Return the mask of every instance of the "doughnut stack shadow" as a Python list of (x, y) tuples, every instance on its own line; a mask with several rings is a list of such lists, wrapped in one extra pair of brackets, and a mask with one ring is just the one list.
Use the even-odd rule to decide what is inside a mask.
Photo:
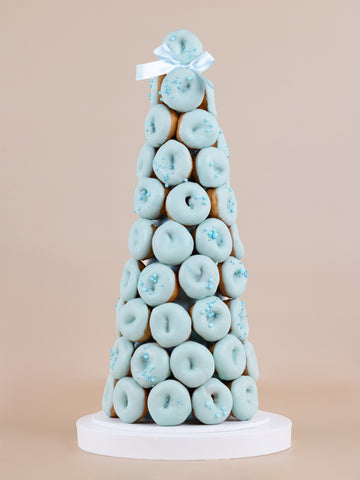
[[(125, 265), (120, 282), (120, 297), (116, 306), (116, 324), (117, 338), (110, 352), (109, 373), (103, 394), (102, 407), (106, 415), (130, 424), (143, 419), (165, 426), (178, 425), (188, 421), (215, 425), (230, 418), (245, 421), (251, 419), (258, 410), (257, 380), (259, 375), (254, 348), (248, 339), (249, 329), (245, 303), (239, 299), (245, 290), (248, 273), (242, 261), (244, 250), (236, 224), (237, 202), (229, 180), (229, 150), (223, 133), (217, 122), (213, 88), (209, 86), (190, 68), (176, 67), (170, 73), (150, 80), (150, 109), (145, 120), (145, 143), (138, 156), (137, 175), (139, 181), (134, 193), (134, 212), (140, 216), (131, 229), (128, 243), (131, 257)], [(177, 30), (167, 35), (164, 41), (179, 61), (187, 65), (204, 51), (196, 35), (186, 30)]]

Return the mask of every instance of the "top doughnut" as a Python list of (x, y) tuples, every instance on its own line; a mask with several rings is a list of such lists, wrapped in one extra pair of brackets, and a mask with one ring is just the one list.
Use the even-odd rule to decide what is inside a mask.
[(184, 64), (188, 64), (197, 57), (203, 52), (203, 48), (201, 43), (197, 36), (191, 32), (187, 30), (183, 29), (179, 29), (171, 32), (165, 36), (162, 43), (166, 43), (169, 48), (173, 53), (177, 60)]

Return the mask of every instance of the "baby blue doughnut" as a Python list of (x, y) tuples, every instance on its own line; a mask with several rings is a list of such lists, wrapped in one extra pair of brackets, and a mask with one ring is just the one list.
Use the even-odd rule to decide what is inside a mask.
[(136, 298), (127, 302), (121, 310), (119, 314), (119, 327), (120, 331), (125, 338), (131, 341), (143, 341), (150, 337), (148, 327), (149, 309), (145, 302), (140, 298)]
[(206, 219), (209, 214), (211, 205), (209, 198), (205, 190), (199, 185), (193, 182), (185, 182), (174, 187), (169, 193), (166, 200), (166, 209), (169, 217), (183, 225), (190, 226), (197, 225)]
[(219, 135), (217, 141), (217, 148), (218, 148), (224, 152), (227, 158), (231, 157), (230, 156), (230, 154), (229, 145), (228, 145), (223, 132), (220, 128)]
[(185, 341), (190, 337), (192, 324), (190, 316), (186, 310), (181, 306), (175, 303), (165, 303), (154, 308), (151, 313), (150, 320), (150, 328), (152, 336), (160, 346), (167, 348), (176, 346)]
[(196, 418), (201, 422), (205, 424), (219, 424), (226, 420), (229, 416), (231, 412), (233, 404), (232, 394), (228, 388), (219, 380), (215, 378), (211, 378), (208, 382), (194, 390), (192, 397), (192, 407)]
[(233, 400), (232, 414), (241, 421), (245, 421), (249, 420), (254, 416), (258, 409), (258, 397), (257, 388), (255, 382), (251, 377), (245, 375), (238, 378), (231, 383), (231, 392)]
[(144, 416), (144, 412), (146, 408), (146, 396), (145, 391), (132, 377), (125, 377), (118, 381), (115, 387), (113, 395), (113, 403), (115, 411), (120, 420), (126, 423), (132, 423)]
[(113, 394), (116, 381), (113, 376), (109, 374), (106, 381), (103, 394), (102, 401), (102, 410), (104, 411), (105, 415), (109, 417), (113, 417), (114, 416), (113, 411)]
[(248, 316), (246, 312), (245, 306), (245, 302), (237, 299), (229, 301), (229, 307), (231, 315), (231, 333), (241, 340), (243, 343), (248, 337), (249, 333)]
[(163, 144), (168, 138), (170, 134), (171, 130), (172, 123), (172, 119), (170, 111), (166, 105), (162, 104), (159, 104), (152, 107), (146, 116), (145, 121), (145, 133), (146, 141), (156, 148)]
[(168, 426), (179, 425), (185, 421), (191, 412), (191, 400), (188, 390), (182, 384), (175, 380), (169, 379), (158, 384), (150, 390), (148, 400), (148, 406), (149, 412), (152, 418), (157, 425)]
[(194, 329), (198, 335), (207, 341), (212, 342), (220, 339), (226, 335), (229, 332), (231, 323), (231, 318), (230, 311), (226, 304), (216, 296), (211, 296), (197, 301), (194, 305), (191, 311), (191, 315)]
[(236, 258), (240, 260), (244, 255), (244, 247), (241, 240), (238, 232), (238, 228), (236, 224), (237, 223), (233, 223), (230, 228), (230, 232), (232, 237), (233, 244), (233, 248), (232, 255)]
[(142, 264), (138, 261), (133, 258), (127, 261), (124, 267), (120, 283), (120, 293), (123, 299), (127, 301), (137, 296), (137, 286), (138, 280), (141, 270)]
[(255, 382), (258, 380), (259, 376), (259, 372), (257, 359), (253, 345), (250, 341), (246, 340), (244, 343), (244, 347), (246, 355), (246, 371), (249, 376), (253, 378)]
[(159, 180), (151, 178), (144, 178), (139, 181), (134, 193), (134, 212), (143, 218), (152, 219), (157, 219), (162, 213), (164, 205), (165, 193), (164, 187)]
[(243, 263), (239, 260), (234, 257), (230, 256), (221, 266), (221, 279), (220, 290), (222, 294), (229, 297), (234, 298), (240, 297), (243, 293), (246, 287), (248, 275), (248, 272)]
[(128, 239), (128, 247), (132, 257), (138, 260), (146, 259), (150, 255), (152, 247), (152, 240), (155, 229), (155, 222), (151, 220), (147, 219), (139, 218), (133, 225), (130, 231)]
[(193, 255), (183, 262), (179, 270), (178, 276), (181, 287), (190, 298), (201, 299), (215, 294), (216, 291), (219, 284), (219, 273), (215, 263), (209, 258), (203, 255)]
[(154, 254), (159, 261), (165, 264), (172, 265), (179, 265), (190, 256), (193, 251), (194, 243), (192, 235), (189, 232), (184, 226), (174, 221), (170, 220), (158, 227), (153, 237), (152, 246)]
[(167, 74), (162, 83), (161, 88), (161, 100), (172, 109), (179, 112), (188, 112), (197, 108), (201, 104), (204, 97), (204, 83), (194, 71), (187, 68), (178, 67)]
[(214, 218), (208, 218), (197, 227), (195, 235), (195, 246), (198, 253), (210, 257), (215, 262), (223, 262), (230, 254), (232, 250), (232, 238), (228, 227), (221, 220)]
[(156, 343), (147, 343), (138, 347), (133, 354), (131, 361), (131, 372), (132, 376), (137, 382), (141, 386), (145, 388), (153, 387), (153, 386), (166, 379), (170, 374), (169, 361), (169, 356), (166, 350), (162, 348)]
[(208, 147), (200, 150), (197, 154), (195, 160), (195, 170), (200, 183), (207, 188), (215, 188), (221, 186), (229, 181), (229, 162), (224, 152), (218, 148), (212, 147)]
[(115, 342), (113, 346), (110, 351), (110, 356), (109, 369), (110, 373), (115, 379), (119, 379), (128, 375), (130, 368), (130, 362), (131, 356), (134, 350), (134, 346), (132, 342), (123, 337), (119, 337)]
[(208, 147), (215, 143), (219, 134), (219, 127), (216, 118), (207, 111), (200, 109), (196, 109), (182, 115), (179, 120), (177, 135), (178, 140), (182, 142), (190, 148), (195, 149), (200, 149)]
[(246, 356), (244, 347), (240, 340), (231, 334), (228, 334), (215, 344), (213, 351), (213, 356), (215, 364), (215, 368), (220, 378), (224, 380), (232, 380), (240, 376), (244, 372), (246, 364)]
[(198, 343), (191, 341), (187, 341), (174, 348), (170, 357), (170, 367), (173, 374), (178, 380), (188, 387), (195, 388), (201, 385), (210, 379), (214, 372), (214, 360), (209, 350), (204, 346)]
[(187, 30), (183, 29), (179, 29), (171, 32), (164, 37), (163, 43), (166, 43), (174, 55), (177, 60), (184, 64), (188, 64), (197, 57), (203, 52), (203, 48), (201, 43), (197, 36), (191, 32)]
[(119, 321), (120, 316), (120, 312), (123, 307), (125, 303), (123, 299), (119, 297), (117, 302), (115, 306), (116, 312), (116, 332), (118, 336), (121, 336)]
[(227, 184), (226, 184), (216, 188), (217, 207), (218, 213), (219, 218), (225, 222), (229, 227), (236, 221), (237, 213), (237, 203), (235, 195), (233, 189)]
[(177, 283), (174, 271), (168, 266), (161, 263), (153, 263), (146, 266), (139, 276), (138, 286), (138, 290), (141, 297), (149, 306), (156, 306), (166, 302), (173, 298), (174, 294), (176, 294), (177, 287)]
[(136, 172), (138, 179), (141, 179), (147, 177), (151, 177), (153, 171), (152, 169), (153, 161), (155, 154), (155, 149), (150, 143), (146, 142), (142, 148), (138, 157)]
[(192, 159), (189, 151), (186, 146), (179, 142), (173, 139), (169, 140), (159, 148), (153, 160), (153, 170), (158, 179), (164, 183), (165, 187), (177, 185), (182, 182), (190, 176), (192, 169)]
[(217, 115), (217, 113), (215, 103), (215, 97), (214, 88), (208, 85), (205, 86), (206, 98), (207, 108), (208, 112), (212, 114), (215, 118)]
[(149, 83), (150, 91), (149, 97), (151, 106), (157, 105), (159, 102), (159, 77), (154, 77), (150, 79), (150, 85)]

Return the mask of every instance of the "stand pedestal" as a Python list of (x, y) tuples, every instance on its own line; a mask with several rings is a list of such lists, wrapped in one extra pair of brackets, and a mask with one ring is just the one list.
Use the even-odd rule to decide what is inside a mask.
[(164, 427), (145, 421), (133, 424), (126, 424), (117, 419), (108, 418), (102, 411), (82, 417), (76, 422), (79, 448), (92, 453), (117, 457), (141, 459), (188, 460), (239, 458), (269, 454), (288, 449), (291, 444), (291, 429), (292, 423), (287, 417), (259, 410), (252, 420), (241, 422), (231, 417), (226, 421), (217, 425), (203, 425), (195, 422), (169, 427)]

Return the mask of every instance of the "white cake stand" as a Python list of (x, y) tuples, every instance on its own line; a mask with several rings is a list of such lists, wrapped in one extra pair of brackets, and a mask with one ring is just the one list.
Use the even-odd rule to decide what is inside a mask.
[(109, 456), (140, 459), (184, 460), (221, 459), (250, 457), (274, 453), (288, 449), (291, 445), (291, 431), (292, 423), (287, 417), (259, 410), (252, 420), (241, 422), (231, 417), (226, 421), (217, 425), (204, 425), (193, 422), (171, 427), (162, 427), (146, 420), (133, 424), (126, 424), (117, 419), (106, 417), (102, 411), (82, 417), (76, 422), (79, 448), (89, 452)]

